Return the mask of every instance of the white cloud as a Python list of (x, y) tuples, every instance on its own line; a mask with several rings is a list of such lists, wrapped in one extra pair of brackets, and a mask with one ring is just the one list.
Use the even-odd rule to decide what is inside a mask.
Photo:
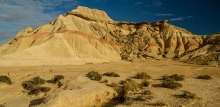
[(160, 16), (173, 16), (173, 14), (166, 14), (156, 13), (153, 15)]
[(65, 6), (61, 8), (67, 8), (71, 6), (74, 6), (80, 3), (76, 0), (0, 0), (0, 44), (5, 42), (8, 41), (9, 38), (13, 38), (16, 34), (19, 31), (27, 27), (27, 26), (31, 26), (33, 28), (43, 25), (54, 19), (62, 12), (59, 11), (54, 11), (56, 8), (62, 5), (66, 5)]
[(195, 18), (192, 16), (188, 16), (184, 17), (179, 17), (170, 19), (170, 21), (180, 21), (191, 18)]
[(159, 0), (153, 0), (153, 1), (152, 5), (158, 7), (160, 7), (163, 3)]

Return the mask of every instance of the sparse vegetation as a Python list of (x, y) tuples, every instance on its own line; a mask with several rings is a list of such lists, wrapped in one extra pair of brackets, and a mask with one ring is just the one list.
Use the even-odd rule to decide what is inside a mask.
[(113, 72), (107, 72), (103, 74), (104, 76), (115, 77), (120, 77), (120, 75)]
[(177, 96), (180, 98), (193, 99), (198, 98), (196, 95), (188, 91), (183, 91), (183, 93)]
[(151, 95), (153, 93), (149, 90), (144, 90), (142, 94), (145, 95)]
[(165, 106), (166, 104), (166, 103), (159, 101), (152, 104), (154, 106)]
[(147, 79), (143, 79), (141, 83), (142, 86), (148, 87), (150, 84), (150, 83)]
[(113, 82), (110, 84), (110, 86), (115, 88), (119, 86), (117, 83)]
[(5, 76), (0, 76), (0, 82), (3, 82), (10, 85), (12, 84), (12, 82), (9, 77)]
[(39, 77), (34, 77), (33, 79), (28, 81), (24, 81), (22, 84), (23, 88), (27, 90), (31, 90), (35, 88), (40, 86), (41, 85), (45, 84), (45, 80)]
[(123, 83), (123, 89), (125, 93), (128, 93), (130, 91), (136, 91), (142, 88), (141, 85), (136, 82), (132, 79), (128, 79), (124, 81), (126, 82)]
[(181, 81), (185, 80), (183, 75), (174, 74), (170, 76), (165, 75), (163, 76), (162, 77), (163, 80), (172, 79), (176, 81)]
[(167, 80), (163, 80), (162, 85), (162, 87), (173, 89), (176, 89), (182, 87), (182, 84), (174, 81), (173, 79), (165, 79)]
[(212, 77), (208, 75), (201, 75), (197, 76), (197, 79), (203, 79), (208, 80), (212, 79)]
[(100, 82), (101, 83), (108, 83), (108, 81), (109, 80), (105, 79)]
[(35, 88), (29, 91), (28, 94), (30, 95), (37, 94), (41, 92), (44, 92), (45, 93), (50, 91), (52, 89), (48, 87), (38, 87), (36, 88)]
[(141, 73), (137, 73), (134, 77), (136, 79), (151, 79), (151, 76), (144, 72), (139, 72)]
[(60, 75), (54, 75), (54, 77), (53, 81), (56, 83), (60, 82), (60, 80), (64, 79), (64, 76)]
[(24, 81), (22, 84), (23, 88), (29, 91), (28, 93), (29, 95), (41, 93), (39, 92), (45, 92), (45, 93), (50, 91), (50, 88), (48, 87), (41, 87), (41, 85), (45, 84), (45, 80), (39, 77), (34, 77), (34, 78), (28, 81)]
[(102, 78), (101, 74), (97, 72), (93, 71), (92, 71), (88, 73), (87, 76), (89, 78), (92, 80), (100, 81)]

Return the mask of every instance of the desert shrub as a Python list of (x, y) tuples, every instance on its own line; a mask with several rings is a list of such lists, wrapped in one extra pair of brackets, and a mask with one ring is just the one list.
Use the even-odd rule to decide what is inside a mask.
[(9, 77), (5, 76), (0, 76), (0, 82), (2, 82), (6, 83), (10, 85), (12, 84), (12, 82)]
[(124, 81), (126, 82), (123, 83), (123, 89), (125, 93), (129, 92), (130, 91), (136, 91), (142, 88), (141, 85), (136, 82), (132, 79), (128, 79)]
[(147, 79), (143, 79), (141, 83), (142, 86), (148, 87), (150, 84), (150, 83)]
[(45, 93), (50, 91), (52, 89), (48, 87), (37, 87), (33, 89), (28, 92), (29, 95), (37, 94), (41, 92), (44, 92)]
[(58, 88), (62, 87), (63, 85), (64, 84), (59, 81), (58, 84)]
[(100, 81), (102, 78), (101, 74), (97, 73), (99, 72), (92, 71), (88, 73), (87, 76), (89, 78), (92, 80)]
[(107, 72), (103, 74), (104, 76), (115, 77), (120, 77), (119, 74), (117, 74), (113, 72)]
[(154, 106), (165, 106), (166, 104), (166, 103), (159, 101), (152, 104)]
[(109, 80), (105, 79), (100, 82), (101, 83), (108, 83), (108, 81)]
[(33, 81), (34, 85), (38, 86), (41, 85), (45, 84), (45, 80), (41, 78), (38, 76), (36, 77), (34, 77), (32, 81)]
[(119, 86), (117, 83), (113, 82), (108, 86), (114, 87), (115, 88)]
[(197, 76), (197, 79), (203, 79), (208, 80), (212, 79), (212, 77), (208, 75), (201, 75)]
[(22, 84), (23, 88), (27, 90), (31, 90), (41, 85), (45, 84), (45, 80), (41, 78), (38, 76), (39, 77), (34, 77), (34, 78), (28, 81), (24, 81)]
[(64, 79), (64, 76), (60, 75), (54, 75), (54, 77), (53, 81), (56, 83), (57, 83), (62, 79)]
[(141, 73), (137, 73), (134, 77), (136, 79), (145, 79), (143, 78), (147, 79), (150, 79), (151, 77), (151, 76), (144, 72), (139, 72)]
[(178, 97), (183, 98), (190, 99), (194, 99), (198, 97), (194, 94), (188, 91), (183, 91), (183, 93), (179, 95), (178, 96)]
[(23, 88), (29, 91), (28, 94), (30, 95), (37, 94), (41, 92), (44, 92), (45, 93), (50, 91), (51, 89), (48, 87), (41, 87), (41, 85), (45, 84), (45, 80), (39, 77), (34, 77), (34, 78), (28, 81), (24, 81), (22, 84)]
[(163, 80), (172, 79), (176, 81), (180, 81), (184, 80), (184, 76), (182, 75), (174, 74), (170, 76), (165, 75), (163, 76), (162, 77)]
[(173, 89), (176, 89), (183, 86), (182, 85), (182, 84), (179, 83), (174, 81), (173, 79), (165, 79), (167, 80), (163, 80), (162, 85), (161, 83), (162, 87)]

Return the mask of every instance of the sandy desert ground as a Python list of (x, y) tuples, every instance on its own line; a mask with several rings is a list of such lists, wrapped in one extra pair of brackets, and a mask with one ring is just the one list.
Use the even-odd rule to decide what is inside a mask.
[[(0, 105), (7, 107), (26, 107), (30, 106), (43, 107), (88, 107), (99, 106), (110, 107), (114, 106), (119, 107), (154, 107), (156, 103), (162, 102), (168, 107), (216, 107), (220, 106), (220, 69), (209, 65), (191, 65), (175, 61), (169, 59), (155, 60), (151, 59), (151, 60), (129, 62), (123, 61), (98, 64), (77, 65), (55, 66), (11, 67), (0, 67), (0, 75), (4, 75), (8, 76), (12, 80), (13, 84), (9, 85), (0, 82)], [(146, 72), (153, 78), (149, 80), (151, 85), (142, 89), (141, 91), (146, 90), (150, 90), (154, 99), (144, 101), (136, 100), (129, 104), (125, 104), (119, 101), (111, 100), (118, 95), (117, 91), (115, 88), (108, 86), (113, 82), (118, 83), (123, 80), (130, 78), (138, 72)], [(64, 79), (62, 81), (63, 85), (59, 89), (56, 84), (47, 83), (43, 85), (52, 88), (48, 93), (42, 93), (35, 95), (28, 95), (21, 85), (23, 81), (26, 81), (34, 77), (39, 76), (46, 80), (50, 80), (55, 75), (63, 75)], [(184, 86), (176, 90), (160, 87), (162, 80), (160, 80), (161, 76), (166, 75), (171, 75), (174, 74), (179, 74), (185, 76), (185, 80), (179, 82)], [(110, 72), (114, 72), (120, 75), (120, 77), (108, 77), (104, 76), (103, 79), (107, 79), (109, 83), (102, 83), (88, 79), (86, 76), (86, 74), (91, 71), (96, 71), (100, 73)], [(183, 90), (191, 92), (195, 94), (199, 98), (191, 99), (177, 98), (176, 95), (179, 95)], [(195, 78), (199, 75), (209, 75), (213, 78), (210, 80), (204, 80)], [(141, 81), (137, 79), (133, 79), (137, 82)]]

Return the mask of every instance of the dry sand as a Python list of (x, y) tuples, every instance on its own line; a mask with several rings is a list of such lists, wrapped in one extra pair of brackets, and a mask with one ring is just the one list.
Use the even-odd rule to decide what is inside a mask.
[[(0, 105), (3, 105), (7, 107), (26, 107), (30, 106), (49, 107), (87, 107), (100, 106), (106, 103), (111, 99), (117, 96), (117, 93), (114, 88), (110, 87), (107, 85), (113, 82), (117, 83), (122, 80), (124, 80), (133, 76), (138, 72), (146, 72), (152, 76), (151, 82), (151, 86), (143, 89), (146, 90), (150, 90), (155, 98), (150, 101), (135, 101), (129, 105), (125, 105), (121, 103), (113, 104), (109, 103), (109, 104), (105, 106), (111, 106), (124, 107), (129, 106), (138, 107), (136, 106), (145, 107), (151, 107), (154, 102), (164, 102), (169, 107), (216, 107), (220, 106), (220, 69), (212, 66), (206, 65), (202, 66), (198, 65), (191, 65), (174, 61), (169, 59), (157, 60), (151, 60), (141, 61), (127, 62), (123, 61), (107, 63), (97, 64), (77, 65), (55, 66), (11, 67), (0, 67), (0, 75), (6, 75), (10, 77), (13, 82), (12, 86), (4, 83), (0, 83)], [(36, 76), (40, 76), (42, 78), (46, 80), (50, 80), (55, 75), (62, 75), (66, 77), (62, 82), (64, 85), (60, 88), (53, 84), (47, 83), (43, 86), (51, 87), (51, 91), (47, 94), (41, 93), (37, 95), (28, 95), (26, 91), (21, 87), (22, 82), (30, 79)], [(155, 87), (161, 83), (160, 77), (167, 74), (168, 75), (175, 74), (185, 75), (186, 79), (180, 82), (183, 86), (182, 88), (174, 90), (160, 87)], [(113, 72), (118, 73), (121, 77), (103, 77), (108, 80), (107, 84), (98, 82), (90, 80), (86, 77), (85, 77), (88, 72), (93, 70), (102, 73), (109, 72)], [(182, 90), (186, 90), (191, 92), (197, 95), (199, 97), (196, 99), (190, 99), (176, 98), (175, 95), (180, 94)], [(202, 80), (194, 78), (203, 74), (209, 75), (214, 79), (208, 80)], [(46, 96), (45, 103), (37, 104)], [(135, 79), (135, 81), (140, 82), (140, 80)]]

